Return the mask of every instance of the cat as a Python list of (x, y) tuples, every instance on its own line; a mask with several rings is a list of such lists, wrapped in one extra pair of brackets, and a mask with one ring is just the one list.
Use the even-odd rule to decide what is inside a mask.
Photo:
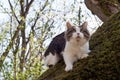
[(87, 29), (87, 22), (85, 22), (80, 26), (76, 26), (78, 27), (73, 26), (68, 22), (66, 22), (66, 24), (67, 30), (64, 32), (60, 34), (53, 38), (53, 40), (52, 40), (44, 54), (44, 62), (46, 66), (49, 66), (54, 65), (60, 61), (62, 59), (63, 59), (66, 65), (65, 71), (73, 70), (72, 69), (73, 65), (73, 63), (79, 59), (81, 59), (88, 56), (89, 51), (90, 53), (89, 47), (89, 43), (88, 43), (90, 38), (90, 34), (88, 30)]
[(67, 31), (65, 33), (66, 44), (65, 47), (63, 54), (63, 58), (66, 65), (65, 70), (66, 71), (72, 70), (73, 66), (73, 63), (79, 59), (81, 59), (87, 57), (89, 52), (90, 52), (89, 48), (89, 44), (90, 34), (88, 30), (87, 29), (87, 22), (85, 22), (80, 26), (72, 26), (68, 21), (66, 25), (67, 25)]

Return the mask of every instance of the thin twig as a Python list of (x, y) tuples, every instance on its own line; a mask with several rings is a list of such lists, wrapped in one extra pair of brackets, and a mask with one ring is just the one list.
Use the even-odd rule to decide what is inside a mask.
[(16, 19), (19, 24), (20, 24), (20, 21), (19, 21), (17, 16), (16, 15), (15, 10), (14, 12), (13, 7), (10, 1), (11, 0), (8, 0), (12, 13)]

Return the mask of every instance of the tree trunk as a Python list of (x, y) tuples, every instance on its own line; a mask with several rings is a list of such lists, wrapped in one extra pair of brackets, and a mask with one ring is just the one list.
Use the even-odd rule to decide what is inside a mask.
[[(86, 58), (80, 60), (74, 64), (73, 70), (69, 72), (65, 72), (64, 67), (65, 69), (65, 64), (62, 62), (61, 62), (57, 64), (53, 67), (49, 69), (38, 78), (37, 80), (97, 80), (120, 80), (120, 59), (119, 61), (120, 55), (120, 45), (119, 47), (120, 41), (120, 10), (119, 12), (114, 9), (115, 11), (114, 13), (112, 12), (108, 14), (106, 13), (102, 10), (102, 6), (97, 6), (100, 8), (94, 7), (101, 10), (99, 15), (99, 10), (95, 11), (97, 10), (94, 11), (94, 9), (92, 10), (93, 7), (91, 7), (92, 12), (97, 15), (98, 15), (99, 18), (105, 22), (96, 32), (97, 33), (93, 34), (91, 39), (90, 40), (90, 47), (91, 51), (90, 55)], [(98, 4), (98, 2), (97, 0), (91, 0), (92, 1), (96, 1), (93, 3)], [(106, 1), (105, 4), (108, 2), (113, 1), (111, 0), (110, 1)], [(85, 0), (86, 1), (90, 2), (90, 0)], [(119, 3), (117, 0), (115, 1)], [(104, 1), (105, 0), (101, 0), (102, 1)], [(88, 4), (91, 5), (93, 4)], [(87, 6), (87, 2), (86, 3)], [(102, 5), (104, 5), (103, 3)], [(109, 9), (108, 11), (110, 11)], [(114, 16), (111, 16), (112, 15)]]
[(107, 21), (109, 17), (113, 14), (117, 13), (120, 9), (120, 1), (118, 0), (108, 0), (110, 1), (106, 0), (85, 0), (85, 3), (88, 9), (90, 9), (92, 13), (98, 16), (103, 22)]

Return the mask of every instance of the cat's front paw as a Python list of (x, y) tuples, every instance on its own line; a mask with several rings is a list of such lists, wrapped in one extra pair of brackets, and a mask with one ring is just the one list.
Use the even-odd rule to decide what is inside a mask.
[(88, 54), (83, 54), (81, 57), (81, 59), (88, 57)]
[(65, 71), (67, 72), (71, 70), (72, 70), (73, 66), (72, 65), (68, 65), (67, 67), (66, 65)]

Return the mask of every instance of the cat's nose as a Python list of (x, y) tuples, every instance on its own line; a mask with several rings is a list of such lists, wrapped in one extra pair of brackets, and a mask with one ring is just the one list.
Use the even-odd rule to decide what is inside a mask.
[(80, 34), (81, 33), (77, 33), (78, 37)]

